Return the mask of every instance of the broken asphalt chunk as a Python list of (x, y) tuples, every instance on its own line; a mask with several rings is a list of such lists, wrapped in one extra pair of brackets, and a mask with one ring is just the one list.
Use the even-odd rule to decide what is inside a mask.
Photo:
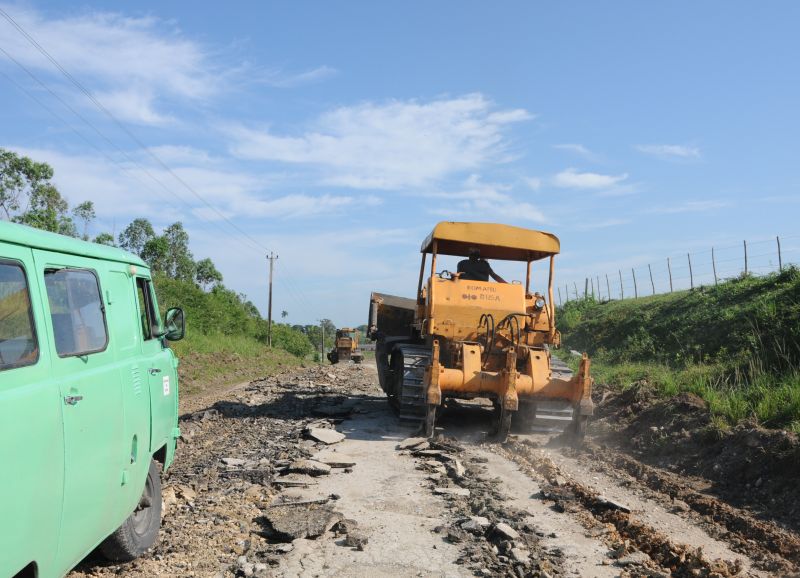
[(426, 438), (416, 437), (408, 438), (404, 440), (397, 445), (396, 449), (400, 450), (409, 449), (426, 449), (431, 446)]
[(611, 499), (607, 497), (602, 495), (597, 495), (597, 501), (601, 504), (608, 507), (619, 510), (626, 513), (630, 513), (631, 509), (626, 505)]
[(308, 428), (306, 433), (311, 439), (330, 445), (340, 442), (345, 439), (345, 435), (332, 429), (322, 428)]
[(495, 525), (495, 531), (502, 537), (509, 540), (517, 540), (520, 536), (518, 532), (508, 524), (502, 522)]
[(315, 476), (328, 475), (331, 471), (331, 466), (314, 460), (306, 459), (301, 459), (293, 462), (288, 466), (287, 471), (293, 473), (300, 473)]
[(300, 538), (317, 538), (332, 528), (342, 518), (340, 514), (325, 506), (318, 503), (306, 503), (298, 505), (287, 504), (267, 510), (263, 519), (267, 535), (274, 539), (288, 542)]

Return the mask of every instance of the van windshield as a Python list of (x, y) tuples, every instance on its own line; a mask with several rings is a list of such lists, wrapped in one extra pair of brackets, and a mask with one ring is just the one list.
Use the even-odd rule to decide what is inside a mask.
[(38, 358), (38, 346), (33, 325), (32, 312), (27, 283), (22, 267), (18, 264), (0, 261), (0, 371), (35, 363)]

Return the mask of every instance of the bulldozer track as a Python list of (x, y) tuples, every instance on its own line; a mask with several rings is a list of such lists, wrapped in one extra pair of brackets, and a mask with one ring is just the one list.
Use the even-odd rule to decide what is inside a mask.
[(424, 388), (424, 371), (431, 361), (431, 350), (425, 346), (407, 345), (399, 345), (394, 349), (393, 356), (401, 354), (403, 363), (402, 374), (402, 379), (397, 392), (397, 407), (399, 418), (405, 421), (421, 422), (425, 416), (426, 402), (426, 394)]

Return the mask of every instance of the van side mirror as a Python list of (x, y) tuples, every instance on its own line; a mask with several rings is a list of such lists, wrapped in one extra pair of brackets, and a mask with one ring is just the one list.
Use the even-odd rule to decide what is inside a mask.
[(165, 330), (164, 337), (169, 341), (179, 341), (185, 336), (185, 318), (183, 310), (180, 308), (172, 308), (167, 311), (165, 318)]

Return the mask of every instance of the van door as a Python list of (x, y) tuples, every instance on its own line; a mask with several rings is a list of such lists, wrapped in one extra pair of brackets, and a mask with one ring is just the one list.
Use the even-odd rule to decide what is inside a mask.
[(148, 379), (149, 360), (144, 359), (141, 350), (143, 339), (139, 313), (137, 307), (135, 277), (131, 277), (133, 267), (119, 263), (110, 263), (108, 276), (104, 286), (110, 297), (107, 307), (110, 337), (115, 343), (114, 350), (119, 366), (120, 379), (123, 390), (123, 406), (124, 424), (123, 428), (124, 450), (122, 457), (127, 481), (123, 484), (122, 493), (116, 507), (121, 516), (126, 517), (133, 511), (139, 502), (150, 466), (150, 401)]
[(177, 419), (178, 389), (175, 356), (165, 343), (161, 336), (163, 329), (152, 281), (145, 277), (137, 277), (136, 282), (143, 336), (143, 356), (147, 366), (147, 371), (150, 388), (151, 412), (151, 451), (155, 452), (166, 444), (169, 452), (173, 448), (172, 439)]
[(100, 541), (116, 529), (121, 522), (115, 503), (122, 484), (123, 424), (121, 384), (107, 325), (105, 296), (102, 280), (106, 273), (106, 263), (87, 258), (34, 250), (38, 273), (43, 280), (47, 301), (47, 323), (52, 342), (52, 367), (59, 385), (63, 416), (65, 453), (64, 503), (58, 559), (61, 567), (70, 567), (79, 561)]
[(57, 385), (54, 381), (50, 366), (50, 354), (39, 285), (31, 248), (0, 242), (0, 497), (0, 576), (13, 576), (29, 563), (36, 562), (41, 576), (61, 575), (67, 569), (54, 567), (62, 507), (64, 467), (62, 417)]

